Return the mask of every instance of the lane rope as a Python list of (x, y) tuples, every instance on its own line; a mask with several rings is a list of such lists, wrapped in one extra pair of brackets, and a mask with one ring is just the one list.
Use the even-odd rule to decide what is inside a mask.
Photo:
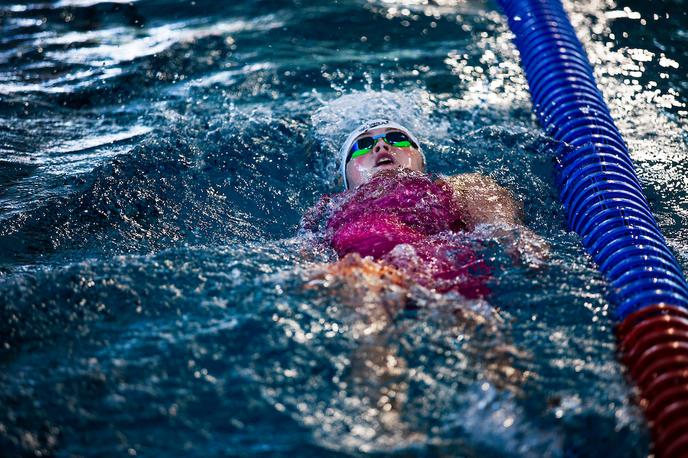
[(640, 401), (652, 430), (655, 452), (658, 457), (688, 457), (688, 285), (676, 258), (668, 247), (644, 195), (625, 143), (595, 82), (592, 67), (560, 1), (556, 0), (498, 0), (508, 19), (528, 82), (535, 114), (547, 134), (559, 143), (557, 182), (569, 227), (578, 233), (586, 250), (610, 283), (610, 301), (614, 307), (621, 358), (640, 390)]

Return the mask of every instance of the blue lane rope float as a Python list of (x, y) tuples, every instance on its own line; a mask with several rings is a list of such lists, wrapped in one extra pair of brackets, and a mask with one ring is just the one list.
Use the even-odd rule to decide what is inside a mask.
[(622, 358), (640, 389), (641, 402), (652, 429), (656, 455), (662, 457), (688, 456), (688, 285), (676, 259), (668, 247), (644, 195), (625, 143), (596, 84), (591, 64), (559, 0), (498, 0), (507, 16), (530, 88), (534, 111), (547, 134), (560, 143), (557, 183), (569, 226), (581, 236), (584, 245), (610, 283)]

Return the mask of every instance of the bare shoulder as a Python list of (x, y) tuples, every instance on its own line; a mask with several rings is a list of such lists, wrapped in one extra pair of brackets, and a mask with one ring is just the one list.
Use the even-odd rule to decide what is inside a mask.
[(509, 190), (498, 184), (493, 178), (477, 173), (464, 173), (440, 179), (449, 185), (456, 200), (467, 213), (470, 219), (469, 224), (492, 223), (500, 222), (515, 223), (519, 222), (521, 218), (521, 204), (515, 200)]

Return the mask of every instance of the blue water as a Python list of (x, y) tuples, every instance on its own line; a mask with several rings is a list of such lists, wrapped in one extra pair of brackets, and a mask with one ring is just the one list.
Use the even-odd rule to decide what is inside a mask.
[[(282, 1), (62, 0), (39, 3), (3, 2), (0, 14), (0, 456), (647, 456), (648, 432), (616, 357), (606, 286), (574, 233), (568, 231), (554, 184), (554, 148), (537, 127), (509, 32), (494, 3), (481, 1), (343, 0)], [(296, 233), (301, 216), (321, 195), (339, 191), (335, 150), (350, 128), (363, 118), (388, 115), (412, 127), (424, 143), (430, 170), (444, 173), (479, 172), (492, 176), (523, 202), (526, 224), (550, 243), (553, 253), (542, 270), (513, 264), (495, 237), (476, 241), (496, 271), (489, 303), (440, 296), (419, 288), (411, 293), (420, 308), (387, 324), (376, 315), (381, 296), (365, 295), (368, 287), (322, 277), (322, 265), (333, 260), (332, 252), (315, 250)], [(625, 137), (658, 221), (684, 269), (688, 266), (688, 148), (686, 144), (688, 29), (684, 2), (599, 1), (566, 3), (614, 116)]]

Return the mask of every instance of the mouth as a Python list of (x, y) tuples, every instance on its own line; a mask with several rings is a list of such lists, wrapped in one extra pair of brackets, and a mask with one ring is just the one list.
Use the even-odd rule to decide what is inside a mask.
[(388, 153), (381, 153), (377, 158), (376, 160), (375, 167), (378, 167), (387, 165), (391, 165), (395, 164), (394, 157), (394, 156)]

